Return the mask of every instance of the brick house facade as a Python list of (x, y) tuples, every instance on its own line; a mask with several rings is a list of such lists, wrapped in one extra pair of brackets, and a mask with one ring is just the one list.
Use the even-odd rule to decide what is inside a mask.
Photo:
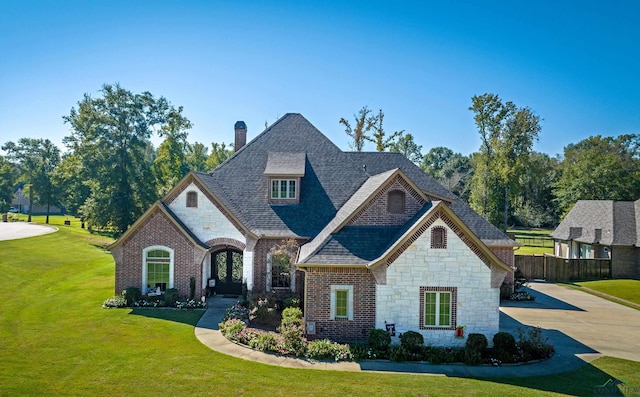
[[(246, 124), (236, 122), (236, 153), (211, 173), (191, 172), (160, 201), (155, 204), (110, 247), (116, 262), (116, 294), (129, 286), (140, 286), (142, 290), (177, 288), (181, 295), (188, 294), (190, 278), (196, 278), (196, 296), (205, 295), (212, 283), (230, 293), (237, 293), (240, 283), (252, 294), (270, 292), (299, 294), (303, 302), (308, 338), (329, 338), (341, 341), (364, 340), (371, 329), (393, 324), (398, 334), (409, 330), (421, 332), (429, 344), (453, 345), (463, 343), (451, 331), (461, 324), (470, 332), (481, 332), (489, 338), (497, 331), (500, 288), (504, 280), (512, 280), (513, 248), (516, 244), (399, 153), (347, 153), (339, 149), (299, 114), (287, 114), (246, 145)], [(286, 240), (296, 240), (299, 249), (293, 254), (295, 265), (290, 268), (274, 261), (272, 249)]]

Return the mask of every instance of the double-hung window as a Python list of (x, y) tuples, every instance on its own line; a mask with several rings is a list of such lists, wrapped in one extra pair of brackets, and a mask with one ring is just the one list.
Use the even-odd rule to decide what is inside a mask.
[(330, 319), (334, 320), (337, 319), (353, 320), (353, 285), (331, 285), (330, 312)]

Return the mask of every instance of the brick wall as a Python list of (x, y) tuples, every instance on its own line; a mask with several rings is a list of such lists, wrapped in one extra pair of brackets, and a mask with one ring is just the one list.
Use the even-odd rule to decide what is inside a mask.
[[(305, 321), (315, 322), (316, 330), (316, 336), (310, 335), (309, 339), (318, 339), (327, 338), (337, 341), (365, 341), (369, 331), (375, 327), (375, 279), (368, 269), (350, 268), (335, 268), (308, 268), (306, 275), (306, 297), (314, 297), (305, 299)], [(353, 285), (353, 320), (342, 319), (330, 320), (330, 305), (331, 285)]]
[(174, 287), (178, 289), (180, 295), (188, 296), (190, 291), (190, 277), (196, 276), (196, 297), (202, 296), (202, 264), (205, 254), (205, 250), (195, 245), (181, 233), (174, 223), (165, 216), (160, 210), (156, 210), (121, 246), (114, 254), (116, 262), (115, 293), (120, 294), (122, 290), (131, 286), (140, 288), (142, 281), (142, 272), (143, 250), (150, 246), (165, 246), (174, 250)]
[[(405, 224), (410, 219), (424, 206), (425, 200), (402, 179), (398, 176), (389, 183), (371, 200), (369, 204), (359, 211), (350, 222), (349, 225), (358, 226), (385, 226), (389, 225), (398, 226)], [(388, 193), (394, 190), (398, 190), (405, 193), (405, 212), (400, 214), (389, 213), (387, 209), (388, 201)]]
[[(251, 292), (259, 294), (266, 292), (266, 281), (267, 259), (267, 255), (273, 247), (283, 242), (283, 238), (279, 238), (275, 239), (262, 239), (258, 240), (253, 251), (253, 283)], [(304, 285), (304, 275), (300, 274), (300, 271), (296, 271), (296, 279), (295, 292), (302, 296)], [(300, 245), (304, 244), (305, 240), (298, 240), (298, 244)]]

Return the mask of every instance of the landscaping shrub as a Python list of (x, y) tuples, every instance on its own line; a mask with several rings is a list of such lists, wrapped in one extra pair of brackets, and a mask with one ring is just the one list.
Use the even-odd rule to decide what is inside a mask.
[(257, 322), (262, 323), (270, 323), (277, 320), (278, 314), (276, 310), (275, 304), (275, 300), (265, 297), (261, 297), (256, 299), (253, 303), (253, 308), (251, 311), (251, 319)]
[(350, 350), (354, 361), (360, 361), (362, 360), (376, 358), (375, 356), (372, 356), (372, 351), (367, 345), (361, 344), (354, 344), (350, 346)]
[(170, 288), (165, 291), (164, 295), (164, 299), (165, 303), (169, 306), (174, 306), (175, 304), (179, 299), (178, 290), (175, 288)]
[(502, 362), (512, 362), (517, 361), (518, 357), (518, 351), (516, 343), (514, 336), (509, 333), (505, 332), (499, 332), (494, 335), (493, 340), (493, 356), (497, 359)]
[(542, 337), (542, 330), (538, 327), (531, 328), (526, 332), (518, 327), (519, 339), (517, 346), (521, 352), (521, 361), (529, 361), (550, 358), (555, 353), (555, 349), (553, 345), (547, 343), (547, 340)]
[(284, 309), (291, 307), (300, 308), (300, 304), (301, 302), (300, 298), (296, 295), (288, 295), (284, 297), (283, 301), (283, 305)]
[(424, 341), (423, 335), (415, 331), (408, 331), (400, 335), (401, 346), (405, 348), (409, 352), (414, 353), (418, 353), (422, 348)]
[(482, 356), (480, 352), (472, 349), (465, 349), (463, 355), (462, 362), (467, 365), (471, 365), (473, 366), (478, 365), (480, 364), (482, 360)]
[(406, 361), (411, 358), (411, 356), (409, 352), (406, 348), (402, 346), (395, 345), (389, 347), (389, 351), (388, 356), (389, 356), (389, 360), (397, 362), (401, 362)]
[(236, 340), (239, 333), (246, 328), (246, 324), (242, 321), (238, 319), (230, 319), (219, 324), (219, 328), (221, 332), (227, 339)]
[(335, 347), (336, 343), (327, 339), (313, 341), (308, 344), (307, 348), (306, 357), (313, 359), (330, 359), (334, 358), (335, 352)]
[(466, 350), (474, 351), (480, 353), (481, 355), (485, 353), (487, 349), (488, 345), (487, 338), (482, 334), (476, 333), (472, 333), (468, 335), (468, 337), (465, 346)]
[(190, 279), (190, 287), (189, 300), (193, 300), (195, 296), (196, 282), (196, 278), (193, 276), (191, 276)]
[(134, 287), (127, 287), (122, 293), (122, 294), (126, 301), (126, 305), (128, 306), (132, 306), (134, 302), (136, 302), (141, 299), (141, 292), (140, 288)]
[(275, 334), (271, 332), (263, 333), (260, 334), (249, 342), (249, 346), (254, 349), (259, 350), (265, 352), (276, 352), (278, 343), (277, 338)]
[(102, 306), (104, 308), (122, 308), (127, 306), (126, 298), (122, 295), (118, 296), (113, 296), (113, 297), (106, 300), (104, 302)]
[(223, 317), (223, 321), (231, 319), (239, 319), (243, 321), (249, 321), (249, 312), (250, 314), (249, 308), (245, 307), (240, 303), (236, 303), (228, 309), (225, 313)]
[(388, 331), (381, 329), (374, 329), (369, 332), (368, 337), (368, 346), (372, 349), (377, 353), (383, 353), (387, 351), (391, 342), (391, 337)]
[(460, 350), (450, 348), (434, 347), (429, 347), (424, 349), (423, 356), (423, 360), (433, 364), (451, 363), (460, 361)]
[(238, 342), (245, 345), (250, 346), (252, 340), (256, 339), (256, 338), (264, 332), (260, 332), (252, 329), (245, 328), (237, 334), (237, 342)]
[(297, 356), (301, 356), (305, 354), (306, 348), (306, 340), (304, 337), (304, 333), (302, 311), (298, 308), (290, 307), (283, 310), (280, 331), (283, 340), (282, 343), (282, 347), (286, 353), (293, 354)]

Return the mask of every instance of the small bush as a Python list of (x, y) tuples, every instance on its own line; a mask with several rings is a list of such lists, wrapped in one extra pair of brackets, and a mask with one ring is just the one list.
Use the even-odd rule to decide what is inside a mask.
[(122, 308), (127, 306), (127, 304), (126, 300), (124, 296), (120, 295), (121, 296), (113, 296), (113, 297), (106, 300), (104, 302), (102, 306), (104, 308)]
[(467, 365), (471, 365), (473, 366), (478, 365), (480, 364), (482, 360), (482, 356), (480, 352), (473, 350), (469, 349), (465, 349), (464, 353), (463, 354), (463, 363)]
[(250, 312), (248, 308), (244, 306), (239, 303), (236, 303), (227, 310), (224, 315), (223, 318), (224, 321), (231, 319), (239, 319), (243, 321), (248, 321)]
[(126, 301), (127, 306), (132, 306), (134, 302), (140, 301), (141, 297), (141, 292), (140, 288), (134, 287), (127, 287), (122, 293), (122, 294)]
[(293, 354), (297, 356), (301, 356), (305, 354), (306, 348), (306, 340), (304, 337), (304, 332), (302, 312), (299, 308), (290, 307), (283, 310), (280, 331), (283, 340), (282, 343), (282, 348), (289, 354)]
[(330, 359), (334, 358), (335, 343), (327, 339), (321, 340), (316, 340), (309, 343), (307, 347), (306, 357), (319, 360), (324, 359)]
[(238, 319), (230, 319), (219, 324), (219, 328), (222, 334), (228, 339), (234, 340), (238, 340), (237, 338), (239, 333), (246, 328), (246, 324), (242, 321)]
[(482, 334), (476, 333), (472, 333), (468, 335), (468, 337), (465, 346), (466, 350), (476, 351), (482, 355), (487, 350), (488, 344), (487, 338)]
[(254, 349), (259, 350), (265, 352), (277, 352), (277, 346), (278, 342), (275, 333), (270, 332), (260, 334), (249, 342), (249, 346)]
[(555, 349), (553, 345), (547, 343), (547, 340), (542, 338), (542, 330), (538, 327), (530, 328), (528, 332), (523, 331), (520, 327), (518, 330), (519, 334), (519, 339), (517, 346), (521, 354), (521, 361), (527, 361), (551, 358), (555, 352)]
[(395, 345), (396, 346), (390, 346), (388, 356), (389, 354), (389, 360), (397, 362), (400, 362), (407, 361), (411, 356), (408, 350), (404, 347)]
[(284, 297), (283, 302), (284, 309), (291, 307), (298, 308), (300, 308), (300, 305), (301, 301), (299, 297), (295, 295), (288, 295)]
[(376, 352), (386, 352), (388, 349), (391, 342), (391, 337), (388, 331), (381, 329), (374, 329), (369, 332), (368, 337), (368, 346)]
[(282, 312), (282, 325), (285, 326), (288, 324), (293, 323), (300, 325), (302, 324), (303, 315), (301, 309), (297, 307), (286, 307)]
[(502, 362), (513, 362), (517, 360), (518, 351), (516, 342), (514, 336), (506, 332), (499, 332), (494, 335), (493, 340), (493, 350), (495, 358)]
[(415, 331), (407, 331), (400, 336), (401, 346), (405, 348), (409, 352), (414, 353), (418, 353), (421, 349), (424, 342), (423, 335)]
[(350, 345), (350, 349), (354, 361), (361, 361), (367, 359), (376, 358), (371, 356), (372, 351), (367, 345), (361, 344), (352, 344), (354, 345)]
[(175, 288), (170, 288), (165, 291), (164, 295), (164, 299), (165, 303), (169, 306), (174, 306), (175, 304), (179, 299), (178, 290)]

